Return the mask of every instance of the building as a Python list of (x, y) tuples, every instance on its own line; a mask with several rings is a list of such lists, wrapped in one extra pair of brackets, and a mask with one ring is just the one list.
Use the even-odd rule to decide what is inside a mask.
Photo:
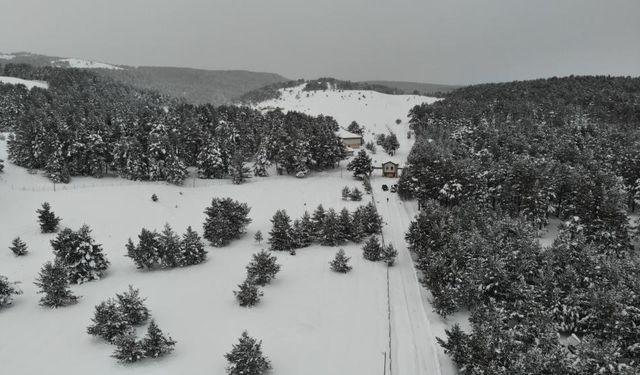
[(352, 133), (341, 128), (336, 134), (342, 141), (345, 146), (349, 149), (358, 149), (364, 144), (363, 137), (358, 134)]
[(387, 161), (387, 162), (382, 163), (382, 170), (383, 176), (387, 177), (396, 178), (398, 177), (399, 164), (395, 163), (391, 161)]

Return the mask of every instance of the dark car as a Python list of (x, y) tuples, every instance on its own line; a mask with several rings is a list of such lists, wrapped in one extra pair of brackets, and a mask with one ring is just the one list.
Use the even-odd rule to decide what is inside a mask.
[(398, 188), (397, 184), (395, 184), (391, 186), (390, 191), (391, 193), (395, 193), (397, 192), (397, 188)]
[(384, 184), (382, 186), (382, 190), (384, 191), (388, 191), (389, 189), (388, 185)]

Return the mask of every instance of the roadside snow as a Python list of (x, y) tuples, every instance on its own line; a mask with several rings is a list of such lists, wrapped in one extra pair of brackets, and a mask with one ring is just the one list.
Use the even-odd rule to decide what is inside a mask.
[(95, 68), (117, 70), (122, 70), (122, 68), (114, 65), (103, 63), (73, 58), (68, 58), (62, 59), (52, 61), (53, 64), (57, 65), (60, 63), (66, 64), (72, 68), (95, 69)]
[(0, 83), (11, 84), (20, 84), (25, 86), (29, 89), (36, 87), (42, 88), (44, 89), (48, 89), (49, 85), (48, 83), (43, 81), (27, 80), (22, 79), (13, 77), (0, 76)]

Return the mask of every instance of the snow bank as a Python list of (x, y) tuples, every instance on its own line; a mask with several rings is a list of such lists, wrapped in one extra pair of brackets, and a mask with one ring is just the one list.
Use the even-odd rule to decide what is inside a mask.
[(0, 83), (9, 84), (20, 84), (25, 86), (29, 89), (36, 87), (42, 88), (44, 89), (48, 89), (49, 85), (48, 83), (43, 81), (27, 80), (22, 79), (13, 77), (0, 76)]
[(93, 69), (97, 68), (101, 69), (122, 70), (122, 68), (114, 65), (103, 63), (73, 58), (68, 58), (64, 59), (60, 59), (51, 62), (55, 65), (59, 65), (61, 62), (63, 65), (67, 65), (72, 68)]

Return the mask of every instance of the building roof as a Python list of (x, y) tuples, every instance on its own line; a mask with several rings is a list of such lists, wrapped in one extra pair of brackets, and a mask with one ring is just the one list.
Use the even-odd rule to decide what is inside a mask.
[(387, 162), (383, 162), (382, 165), (390, 164), (394, 164), (395, 166), (399, 166), (399, 164), (392, 161), (385, 161)]
[(362, 139), (362, 137), (361, 135), (350, 132), (342, 128), (340, 128), (336, 133), (337, 136), (342, 139)]

